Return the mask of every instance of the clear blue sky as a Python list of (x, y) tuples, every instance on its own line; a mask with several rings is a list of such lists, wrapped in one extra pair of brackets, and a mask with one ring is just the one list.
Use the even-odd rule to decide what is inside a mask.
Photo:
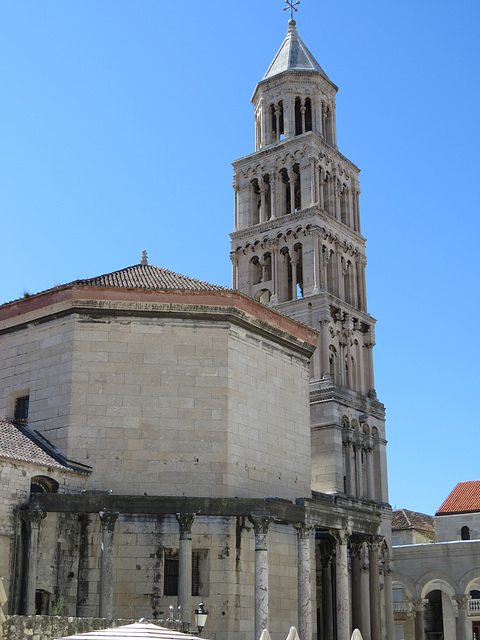
[[(233, 225), (232, 161), (254, 150), (253, 110), (249, 99), (285, 37), (288, 17), (282, 0), (163, 3), (158, 0), (4, 0), (0, 4), (0, 202), (2, 233), (0, 301), (7, 301), (79, 278), (91, 277), (140, 262), (141, 250), (147, 249), (150, 263), (218, 284), (230, 285), (229, 234)], [(479, 396), (475, 318), (480, 315), (477, 275), (479, 220), (479, 43), (480, 5), (479, 1), (407, 0), (400, 2), (344, 0), (340, 3), (303, 0), (296, 18), (300, 35), (339, 90), (337, 98), (338, 149), (361, 168), (361, 228), (367, 239), (367, 287), (370, 313), (378, 319), (375, 355), (377, 393), (386, 406), (391, 505), (433, 514), (458, 481), (480, 478), (477, 458), (479, 421), (474, 402)]]

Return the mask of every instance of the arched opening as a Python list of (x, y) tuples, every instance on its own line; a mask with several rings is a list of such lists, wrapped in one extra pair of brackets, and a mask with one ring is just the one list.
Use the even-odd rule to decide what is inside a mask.
[(312, 124), (312, 106), (311, 99), (307, 97), (305, 100), (305, 130), (306, 132), (311, 131), (313, 127)]
[(263, 184), (262, 184), (264, 192), (264, 210), (261, 211), (261, 221), (263, 222), (267, 221), (271, 219), (272, 211), (271, 193), (270, 182), (270, 174), (264, 175), (262, 180)]
[(263, 273), (258, 256), (254, 256), (250, 262), (250, 281), (253, 286), (261, 282)]
[(470, 540), (470, 531), (469, 527), (465, 525), (466, 526), (462, 526), (461, 531), (461, 540)]
[(260, 222), (261, 198), (260, 189), (258, 179), (256, 178), (251, 181), (251, 218), (250, 222), (253, 226)]
[(426, 640), (437, 640), (443, 637), (443, 620), (442, 597), (442, 593), (439, 589), (431, 591), (427, 594), (426, 599), (424, 619), (425, 625), (425, 636)]
[(283, 101), (279, 101), (278, 105), (270, 104), (271, 122), (271, 128), (273, 135), (273, 141), (278, 141), (284, 138), (284, 116)]
[(53, 479), (46, 476), (35, 476), (31, 478), (30, 487), (30, 493), (58, 493), (59, 483)]
[(262, 282), (269, 282), (272, 278), (272, 266), (271, 262), (272, 260), (271, 253), (265, 253), (262, 259), (261, 264), (263, 271)]
[(265, 305), (268, 305), (270, 301), (271, 295), (271, 294), (270, 290), (266, 289), (262, 289), (262, 290), (257, 291), (254, 297), (255, 299)]

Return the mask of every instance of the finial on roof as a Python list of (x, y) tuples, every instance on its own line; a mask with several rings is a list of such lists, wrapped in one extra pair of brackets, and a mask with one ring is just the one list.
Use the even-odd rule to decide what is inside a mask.
[(143, 250), (142, 252), (141, 263), (139, 263), (143, 266), (149, 265), (148, 264), (147, 254), (146, 250)]
[[(288, 10), (289, 7), (291, 12), (291, 17), (290, 22), (294, 21), (293, 20), (293, 11), (297, 12), (299, 10), (295, 7), (300, 4), (300, 0), (298, 0), (294, 2), (294, 0), (285, 0), (285, 2), (288, 6), (283, 9), (284, 11)], [(294, 25), (295, 27), (295, 21), (294, 23), (293, 27)]]

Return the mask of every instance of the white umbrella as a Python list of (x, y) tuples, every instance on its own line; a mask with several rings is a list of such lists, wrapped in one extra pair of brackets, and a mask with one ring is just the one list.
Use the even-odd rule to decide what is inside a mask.
[(148, 622), (140, 622), (118, 627), (83, 633), (71, 636), (55, 639), (58, 640), (100, 640), (133, 639), (150, 640), (148, 639), (161, 640), (198, 640), (198, 636), (194, 636), (155, 625)]

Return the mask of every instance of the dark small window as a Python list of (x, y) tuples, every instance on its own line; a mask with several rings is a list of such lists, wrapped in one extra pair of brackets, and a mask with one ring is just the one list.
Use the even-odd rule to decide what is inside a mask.
[(23, 396), (17, 398), (15, 402), (14, 420), (26, 420), (28, 416), (29, 402), (29, 396)]
[[(179, 566), (179, 562), (178, 553), (173, 552), (165, 553), (164, 570), (164, 596), (178, 596)], [(192, 551), (192, 596), (199, 596), (200, 574), (200, 556), (199, 552)]]
[(463, 526), (461, 529), (461, 540), (470, 540), (470, 530), (468, 526)]

